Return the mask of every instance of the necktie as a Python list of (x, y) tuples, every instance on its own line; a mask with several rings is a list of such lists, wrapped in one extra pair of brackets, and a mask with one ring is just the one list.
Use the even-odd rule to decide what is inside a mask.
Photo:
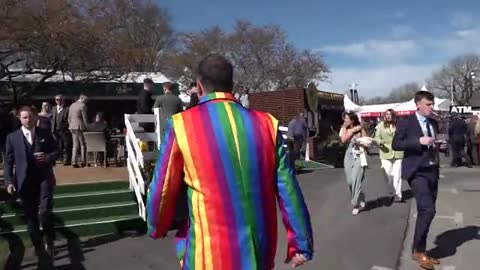
[[(428, 148), (428, 154), (430, 162), (430, 164), (435, 164), (437, 163), (436, 158), (434, 147), (434, 145), (429, 145)], [(431, 125), (429, 120), (428, 118), (424, 121), (426, 122), (427, 134), (428, 137), (433, 137), (433, 135), (431, 129)]]
[(428, 137), (432, 137), (431, 126), (430, 122), (427, 118), (425, 121), (426, 124), (427, 134)]
[(28, 130), (25, 135), (26, 135), (27, 141), (28, 141), (30, 145), (32, 145), (32, 141), (31, 134)]

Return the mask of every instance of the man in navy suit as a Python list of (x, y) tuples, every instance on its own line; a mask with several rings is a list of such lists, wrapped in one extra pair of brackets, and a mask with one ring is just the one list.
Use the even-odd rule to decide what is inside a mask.
[(435, 138), (438, 133), (438, 125), (436, 121), (430, 118), (433, 111), (434, 97), (430, 92), (424, 91), (420, 91), (415, 94), (414, 100), (417, 107), (417, 112), (403, 120), (399, 121), (393, 141), (392, 146), (393, 150), (400, 151), (404, 151), (404, 158), (402, 162), (402, 178), (408, 181), (417, 202), (417, 217), (412, 252), (412, 258), (418, 262), (423, 269), (434, 269), (434, 265), (441, 263), (438, 260), (430, 257), (426, 254), (426, 242), (430, 226), (436, 212), (435, 206), (438, 188), (439, 170), (439, 152)]
[[(27, 223), (27, 227), (36, 252), (39, 257), (43, 257), (44, 255), (53, 256), (53, 243), (55, 234), (51, 217), (51, 213), (53, 206), (53, 192), (55, 184), (55, 178), (53, 169), (57, 156), (57, 152), (56, 145), (50, 130), (35, 127), (36, 119), (36, 115), (30, 107), (22, 107), (19, 112), (19, 116), (21, 124), (21, 128), (9, 134), (6, 140), (5, 168), (4, 173), (5, 183), (9, 194), (18, 196), (21, 200)], [(40, 228), (40, 223), (42, 224), (43, 232), (46, 237), (45, 246)]]

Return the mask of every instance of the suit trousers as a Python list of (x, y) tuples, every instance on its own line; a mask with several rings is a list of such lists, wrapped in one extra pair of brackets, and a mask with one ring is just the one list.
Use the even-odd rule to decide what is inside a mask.
[(70, 161), (72, 156), (72, 137), (71, 133), (67, 130), (56, 130), (55, 132), (54, 130), (55, 141), (56, 141), (59, 153), (59, 157), (63, 159), (65, 161)]
[(77, 130), (71, 130), (73, 143), (72, 152), (72, 164), (77, 164), (77, 157), (79, 148), (80, 146), (81, 154), (81, 162), (82, 164), (86, 164), (86, 155), (87, 151), (86, 142), (84, 136), (83, 131)]
[(438, 188), (439, 169), (436, 165), (430, 167), (422, 168), (418, 170), (409, 182), (410, 185), (417, 204), (417, 217), (413, 242), (413, 252), (426, 252), (426, 243), (431, 223), (436, 213), (436, 203)]
[(43, 247), (43, 237), (39, 225), (42, 224), (43, 232), (47, 239), (47, 242), (52, 242), (55, 238), (52, 216), (51, 214), (53, 206), (53, 185), (46, 180), (42, 181), (35, 178), (25, 179), (25, 181), (22, 188), (19, 193), (24, 213), (26, 218), (27, 228), (31, 238), (32, 244), (36, 247)]
[(382, 159), (381, 161), (382, 167), (387, 175), (389, 189), (393, 188), (393, 192), (397, 197), (402, 198), (402, 182), (401, 173), (402, 159)]

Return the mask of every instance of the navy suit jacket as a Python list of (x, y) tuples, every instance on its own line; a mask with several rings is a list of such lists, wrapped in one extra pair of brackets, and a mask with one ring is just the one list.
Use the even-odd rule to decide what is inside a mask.
[[(419, 138), (425, 136), (415, 113), (398, 122), (392, 145), (393, 150), (398, 151), (404, 151), (404, 157), (402, 163), (402, 178), (408, 181), (410, 181), (417, 171), (422, 168), (430, 166), (430, 162), (432, 161), (429, 151), (433, 151), (434, 158), (433, 156), (434, 166), (439, 167), (439, 152), (437, 146), (431, 146), (434, 148), (429, 150), (429, 147), (420, 145)], [(439, 134), (438, 124), (434, 119), (429, 119), (435, 135)]]
[[(25, 181), (47, 181), (53, 185), (55, 185), (55, 177), (53, 171), (53, 167), (56, 161), (57, 155), (57, 148), (50, 130), (36, 127), (34, 134), (33, 142), (32, 146), (29, 146), (21, 128), (11, 133), (7, 136), (6, 143), (5, 161), (4, 170), (5, 185), (14, 184), (18, 192), (21, 190)], [(33, 153), (43, 151), (46, 155), (46, 162), (38, 165), (33, 162), (34, 158)], [(34, 169), (36, 172), (32, 175), (27, 175), (28, 169)]]

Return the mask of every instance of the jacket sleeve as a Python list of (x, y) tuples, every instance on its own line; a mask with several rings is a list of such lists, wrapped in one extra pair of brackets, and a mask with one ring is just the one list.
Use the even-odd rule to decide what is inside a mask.
[(86, 130), (88, 126), (88, 122), (87, 109), (86, 105), (83, 105), (81, 109), (81, 114), (83, 123), (85, 127)]
[(290, 261), (297, 253), (305, 256), (307, 260), (311, 260), (313, 256), (313, 236), (309, 212), (307, 207), (301, 190), (292, 167), (289, 163), (285, 148), (283, 147), (284, 143), (281, 132), (277, 130), (276, 147), (276, 166), (277, 170), (276, 177), (276, 185), (277, 197), (281, 212), (283, 222), (287, 232), (287, 238), (288, 244), (286, 261)]
[(54, 134), (56, 121), (55, 122), (57, 111), (57, 106), (54, 106), (52, 110), (52, 116), (50, 120), (51, 124), (50, 125), (50, 130), (52, 134)]
[(7, 186), (10, 184), (15, 184), (13, 173), (13, 169), (15, 162), (14, 151), (12, 142), (11, 135), (8, 135), (6, 139), (5, 162), (4, 160), (4, 178), (5, 186)]
[(398, 123), (394, 137), (392, 143), (392, 149), (395, 151), (415, 151), (420, 152), (422, 151), (422, 147), (419, 141), (419, 138), (414, 138), (416, 137), (409, 136), (408, 132), (409, 128), (408, 125), (408, 121), (404, 120), (402, 120), (398, 122)]
[(56, 162), (58, 155), (58, 150), (55, 141), (51, 132), (46, 132), (47, 134), (46, 138), (48, 147), (46, 155), (46, 161), (49, 165), (54, 166)]
[[(72, 117), (70, 112), (69, 112), (67, 116), (67, 123), (68, 127), (66, 128), (70, 129), (70, 127), (72, 119), (71, 120)], [(69, 110), (70, 111), (70, 107), (68, 108)]]
[(382, 122), (381, 122), (376, 126), (375, 131), (374, 141), (379, 144), (381, 144), (382, 140), (382, 135), (381, 126)]
[(158, 159), (155, 167), (152, 181), (149, 188), (147, 199), (147, 211), (148, 233), (152, 238), (164, 237), (168, 231), (174, 217), (176, 207), (175, 206), (182, 186), (184, 161), (181, 152), (177, 143), (172, 125), (171, 117), (167, 123), (165, 134)]

